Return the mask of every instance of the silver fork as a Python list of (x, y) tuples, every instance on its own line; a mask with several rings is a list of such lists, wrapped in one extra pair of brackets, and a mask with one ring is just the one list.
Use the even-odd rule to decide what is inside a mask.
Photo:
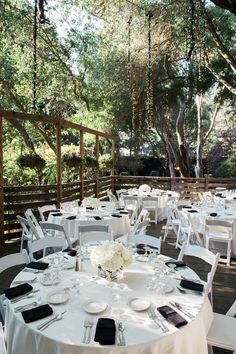
[(153, 320), (161, 329), (163, 332), (164, 333), (168, 332), (169, 330), (169, 329), (163, 322), (162, 324), (162, 320), (158, 319), (157, 315), (156, 315), (154, 310), (152, 306), (150, 306), (148, 310), (148, 314), (149, 318)]
[(87, 334), (88, 324), (88, 319), (85, 319), (84, 323), (83, 327), (84, 325), (84, 333), (82, 341), (82, 343), (86, 343)]
[(37, 329), (42, 330), (46, 329), (49, 326), (55, 322), (61, 319), (63, 314), (66, 313), (66, 310), (62, 312), (54, 316), (54, 317), (38, 326), (37, 325)]
[(86, 342), (84, 343), (89, 344), (91, 340), (91, 330), (94, 324), (94, 322), (93, 318), (89, 318), (88, 321), (88, 325), (87, 323), (88, 328), (88, 332)]

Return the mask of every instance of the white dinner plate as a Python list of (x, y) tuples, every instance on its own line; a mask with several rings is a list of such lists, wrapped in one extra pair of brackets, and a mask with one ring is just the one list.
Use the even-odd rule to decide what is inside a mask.
[(64, 291), (64, 289), (57, 289), (51, 292), (47, 295), (47, 301), (50, 303), (55, 305), (60, 304), (66, 303), (69, 299), (69, 294)]
[(62, 264), (62, 268), (65, 269), (71, 269), (75, 267), (75, 260), (64, 260)]
[(92, 314), (95, 314), (103, 312), (107, 308), (107, 304), (105, 302), (89, 299), (91, 300), (88, 300), (82, 304), (82, 307), (84, 310), (85, 311)]
[(144, 311), (148, 309), (150, 305), (150, 302), (148, 300), (140, 298), (133, 298), (129, 300), (128, 305), (132, 310), (137, 311)]
[(165, 284), (164, 291), (165, 294), (172, 292), (174, 289), (174, 287), (170, 284)]

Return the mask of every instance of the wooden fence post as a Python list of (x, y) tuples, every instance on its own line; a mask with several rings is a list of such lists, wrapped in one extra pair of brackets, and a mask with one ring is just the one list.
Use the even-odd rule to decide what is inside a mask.
[(56, 126), (56, 154), (57, 172), (57, 206), (59, 209), (62, 199), (62, 173), (61, 154), (61, 122), (60, 119), (58, 123)]
[[(98, 199), (99, 193), (99, 169), (97, 166), (96, 171), (96, 180), (95, 191), (95, 195)], [(99, 159), (99, 137), (100, 136), (96, 135), (95, 148), (95, 157), (98, 162)]]
[(0, 117), (0, 245), (4, 245), (5, 241), (4, 230), (4, 201), (3, 178), (3, 117)]
[[(80, 200), (81, 202), (84, 198), (84, 167), (83, 162), (80, 169)], [(84, 131), (80, 130), (80, 155), (83, 160), (84, 157)]]

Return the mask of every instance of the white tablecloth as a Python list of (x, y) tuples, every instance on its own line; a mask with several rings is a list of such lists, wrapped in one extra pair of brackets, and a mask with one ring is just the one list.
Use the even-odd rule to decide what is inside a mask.
[[(179, 280), (168, 278), (168, 284), (173, 284), (173, 291), (164, 295), (156, 295), (151, 299), (156, 306), (167, 305), (169, 301), (177, 301), (185, 305), (196, 317), (192, 320), (181, 314), (190, 323), (179, 329), (165, 322), (170, 331), (164, 334), (153, 321), (148, 318), (147, 312), (136, 312), (129, 308), (127, 303), (130, 298), (141, 297), (145, 299), (150, 299), (150, 295), (147, 290), (148, 279), (152, 274), (152, 268), (148, 263), (140, 262), (135, 262), (124, 271), (124, 278), (120, 281), (126, 285), (123, 293), (126, 299), (121, 317), (126, 327), (125, 334), (127, 345), (123, 347), (114, 345), (110, 346), (103, 346), (93, 341), (89, 345), (81, 343), (84, 330), (83, 326), (84, 320), (90, 316), (82, 308), (83, 302), (89, 298), (106, 301), (109, 305), (105, 311), (98, 315), (93, 315), (95, 323), (99, 317), (115, 318), (110, 300), (111, 290), (110, 283), (106, 280), (95, 276), (97, 271), (91, 267), (89, 260), (83, 263), (84, 271), (64, 270), (61, 273), (63, 279), (58, 286), (44, 286), (37, 282), (33, 287), (40, 290), (41, 300), (46, 301), (47, 294), (56, 288), (71, 287), (72, 283), (78, 278), (83, 282), (80, 295), (65, 304), (52, 306), (56, 314), (65, 309), (66, 313), (61, 320), (56, 322), (45, 330), (41, 332), (35, 328), (46, 319), (25, 324), (21, 314), (13, 312), (16, 305), (28, 303), (33, 299), (23, 300), (15, 305), (8, 302), (7, 306), (6, 321), (8, 348), (8, 354), (79, 354), (83, 353), (90, 354), (114, 354), (118, 353), (127, 354), (207, 354), (206, 334), (212, 321), (213, 316), (212, 309), (207, 296), (192, 294), (180, 294), (175, 287)], [(180, 273), (188, 277), (197, 277), (190, 269), (185, 269)], [(16, 279), (21, 279), (23, 273), (26, 278), (26, 272), (20, 272)], [(92, 339), (94, 338), (96, 324), (92, 330)]]
[(135, 191), (130, 191), (126, 193), (125, 192), (124, 196), (128, 196), (128, 195), (137, 197), (138, 206), (139, 210), (142, 206), (142, 201), (143, 197), (148, 197), (148, 196), (156, 198), (156, 202), (158, 206), (157, 217), (158, 215), (158, 220), (161, 221), (167, 218), (167, 204), (172, 198), (176, 198), (176, 201), (179, 197), (179, 193), (171, 191), (163, 191), (158, 193), (156, 192), (147, 193), (143, 193)]
[[(58, 224), (63, 224), (67, 233), (69, 236), (77, 239), (79, 237), (78, 230), (78, 225), (93, 224), (99, 224), (108, 225), (111, 232), (113, 236), (122, 235), (126, 234), (131, 232), (130, 223), (128, 214), (119, 214), (123, 217), (112, 217), (111, 214), (115, 212), (110, 213), (105, 210), (101, 210), (97, 212), (96, 211), (77, 213), (79, 214), (64, 212), (62, 216), (53, 216), (53, 213), (50, 213), (48, 220), (50, 222)], [(76, 215), (76, 219), (70, 220), (66, 218), (71, 215)], [(93, 216), (100, 216), (103, 220), (95, 220)], [(117, 215), (119, 213), (116, 211)]]

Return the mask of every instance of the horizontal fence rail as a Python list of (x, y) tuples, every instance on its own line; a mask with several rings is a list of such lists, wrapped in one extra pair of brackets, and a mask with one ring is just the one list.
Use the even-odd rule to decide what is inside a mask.
[[(16, 217), (17, 215), (24, 216), (25, 211), (29, 208), (31, 208), (35, 214), (39, 221), (38, 207), (49, 204), (56, 204), (59, 208), (59, 204), (57, 198), (57, 185), (45, 185), (43, 186), (38, 186), (4, 187), (4, 233), (5, 239), (10, 239), (22, 236), (21, 235), (21, 227)], [(107, 189), (112, 189), (113, 180), (111, 176), (106, 177), (102, 177), (98, 179), (90, 180), (83, 180), (83, 186), (84, 190), (83, 193), (84, 197), (92, 196), (104, 199), (107, 195)], [(81, 182), (66, 183), (62, 184), (62, 202), (76, 200), (81, 201)]]
[[(86, 197), (92, 196), (104, 200), (107, 196), (107, 189), (114, 190), (138, 187), (142, 184), (147, 184), (153, 188), (176, 191), (180, 193), (182, 198), (198, 198), (198, 192), (207, 191), (216, 192), (216, 187), (224, 187), (228, 189), (236, 189), (236, 179), (202, 178), (180, 178), (140, 176), (107, 176), (94, 179), (62, 184), (62, 202), (76, 200), (81, 201), (81, 196)], [(57, 199), (57, 185), (44, 185), (38, 186), (4, 187), (4, 233), (5, 239), (10, 239), (21, 236), (21, 228), (16, 218), (17, 215), (24, 216), (24, 212), (30, 207), (39, 219), (38, 207), (48, 204), (56, 204), (59, 208), (59, 202)]]

